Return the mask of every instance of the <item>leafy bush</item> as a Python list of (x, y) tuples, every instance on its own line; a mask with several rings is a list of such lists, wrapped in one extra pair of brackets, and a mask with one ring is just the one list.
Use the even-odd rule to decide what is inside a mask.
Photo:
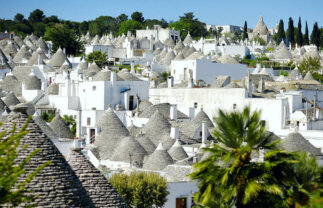
[(154, 207), (162, 207), (167, 200), (167, 196), (169, 193), (167, 190), (167, 183), (166, 179), (154, 173), (148, 173), (142, 172), (140, 173), (136, 172), (132, 172), (129, 176), (125, 174), (114, 174), (109, 180), (110, 182), (121, 195), (125, 200), (131, 207), (141, 208)]

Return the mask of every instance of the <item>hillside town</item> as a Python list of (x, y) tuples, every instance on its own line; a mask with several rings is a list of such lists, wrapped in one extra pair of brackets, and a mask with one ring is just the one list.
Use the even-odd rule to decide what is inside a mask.
[[(79, 40), (84, 44), (84, 53), (79, 56), (68, 53), (64, 46), (32, 33), (24, 37), (12, 31), (0, 31), (0, 119), (3, 123), (0, 129), (10, 132), (13, 127), (29, 131), (21, 137), (16, 163), (21, 162), (35, 150), (40, 151), (33, 155), (25, 166), (25, 171), (30, 173), (47, 164), (25, 187), (37, 195), (34, 201), (37, 207), (132, 207), (108, 180), (113, 174), (153, 173), (166, 179), (168, 194), (164, 205), (153, 207), (179, 208), (202, 207), (203, 203), (196, 201), (194, 196), (201, 191), (201, 183), (192, 176), (201, 162), (209, 160), (211, 152), (205, 150), (222, 144), (218, 133), (223, 113), (245, 112), (247, 106), (251, 112), (259, 112), (259, 122), (263, 125), (266, 137), (271, 141), (280, 141), (279, 147), (288, 152), (303, 151), (315, 159), (319, 168), (323, 166), (323, 82), (323, 53), (317, 45), (311, 43), (297, 44), (285, 38), (277, 41), (276, 37), (280, 27), (270, 28), (266, 27), (266, 17), (260, 16), (256, 25), (249, 25), (253, 28), (230, 25), (205, 25), (206, 30), (220, 32), (206, 37), (193, 37), (190, 32), (160, 25), (138, 29), (117, 35), (111, 32), (92, 36), (89, 31), (79, 36)], [(251, 163), (263, 163), (267, 160), (266, 149), (254, 150), (250, 157)], [(308, 60), (319, 62), (317, 68), (308, 70), (304, 64)], [(236, 32), (247, 37), (239, 40), (232, 37)], [(98, 58), (88, 58), (95, 54), (103, 56), (103, 60)], [(23, 202), (17, 207), (25, 207), (30, 202)], [(12, 137), (6, 132), (2, 139)], [(248, 126), (247, 133), (254, 127)], [(204, 204), (204, 207), (217, 207)]]

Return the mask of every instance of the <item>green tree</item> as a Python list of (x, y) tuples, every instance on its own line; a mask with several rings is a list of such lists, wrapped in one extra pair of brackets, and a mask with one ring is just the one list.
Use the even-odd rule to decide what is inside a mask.
[(306, 23), (304, 37), (304, 45), (309, 45), (309, 34), (307, 20)]
[(24, 15), (20, 13), (17, 13), (14, 18), (14, 21), (22, 23), (24, 20)]
[(303, 59), (298, 68), (304, 76), (308, 71), (312, 73), (315, 72), (316, 72), (321, 69), (322, 66), (321, 65), (320, 59), (316, 57), (312, 58), (314, 57), (309, 56), (309, 57)]
[(245, 21), (243, 31), (242, 40), (248, 39), (248, 34), (247, 21)]
[(119, 30), (119, 34), (121, 35), (123, 34), (127, 34), (128, 31), (131, 31), (132, 34), (135, 34), (135, 31), (138, 29), (142, 29), (142, 24), (140, 22), (133, 20), (128, 20), (126, 21), (121, 23)]
[(114, 174), (109, 180), (111, 184), (112, 184), (125, 200), (131, 207), (142, 208), (163, 207), (163, 206), (167, 200), (167, 196), (169, 193), (167, 190), (167, 183), (166, 179), (154, 173), (147, 173), (143, 172), (139, 173), (133, 171), (129, 176), (125, 174)]
[(74, 134), (75, 137), (76, 131), (76, 122), (72, 115), (64, 115), (62, 118), (62, 119), (65, 123), (66, 125), (70, 127), (70, 131)]
[(306, 152), (299, 152), (301, 153), (295, 154), (295, 158), (298, 162), (293, 165), (291, 175), (294, 177), (290, 177), (288, 193), (288, 198), (287, 200), (291, 202), (291, 207), (295, 207), (306, 206), (310, 204), (310, 198), (312, 194), (319, 189), (320, 171), (315, 157), (311, 156)]
[[(260, 120), (260, 111), (251, 112), (249, 107), (245, 107), (242, 112), (234, 111), (230, 113), (226, 113), (219, 109), (218, 117), (213, 118), (218, 127), (214, 130), (213, 134), (218, 143), (204, 150), (210, 155), (206, 159), (194, 164), (195, 172), (191, 174), (191, 177), (199, 182), (199, 190), (194, 197), (196, 201), (208, 207), (230, 207), (234, 206), (239, 208), (246, 207), (275, 207), (271, 202), (284, 203), (280, 197), (284, 193), (284, 189), (279, 185), (281, 183), (274, 175), (293, 161), (289, 158), (291, 154), (278, 150), (276, 145), (280, 140), (273, 142), (270, 134), (266, 132), (265, 123)], [(262, 161), (255, 162), (251, 160), (254, 152), (259, 154)]]
[(295, 41), (298, 45), (298, 46), (302, 46), (303, 44), (303, 37), (302, 30), (301, 21), (301, 17), (299, 17), (297, 32), (296, 34)]
[(317, 46), (318, 49), (320, 45), (320, 32), (318, 27), (318, 23), (316, 21), (313, 26), (313, 28), (310, 38), (311, 38), (310, 42), (312, 43), (310, 44), (313, 44)]
[(207, 34), (205, 23), (200, 22), (197, 18), (194, 18), (194, 16), (193, 12), (187, 12), (189, 13), (184, 13), (184, 16), (180, 16), (180, 20), (176, 22), (170, 24), (170, 27), (174, 27), (176, 31), (177, 30), (180, 30), (181, 32), (181, 39), (183, 40), (189, 32), (192, 37), (195, 38), (205, 37)]
[(95, 62), (100, 68), (102, 68), (108, 64), (107, 61), (107, 56), (106, 52), (102, 53), (101, 51), (94, 51), (89, 54), (88, 53), (87, 59), (86, 57), (87, 62), (91, 63)]
[[(40, 166), (34, 171), (28, 174), (22, 181), (18, 180), (22, 175), (26, 173), (25, 167), (33, 156), (37, 154), (41, 149), (36, 149), (28, 155), (25, 155), (25, 159), (20, 163), (18, 164), (15, 162), (19, 155), (22, 150), (27, 148), (26, 145), (22, 147), (19, 145), (21, 140), (28, 132), (26, 129), (27, 125), (31, 118), (30, 116), (27, 121), (23, 127), (17, 132), (15, 123), (11, 132), (4, 131), (0, 133), (0, 207), (5, 204), (8, 206), (16, 207), (22, 203), (27, 202), (32, 202), (37, 197), (29, 191), (24, 188), (28, 185), (36, 175), (48, 165), (51, 163), (49, 162), (45, 163)], [(6, 138), (5, 135), (9, 135)]]
[(84, 34), (84, 35), (88, 32), (89, 28), (89, 23), (86, 21), (82, 21), (84, 22), (81, 22), (79, 26), (79, 30), (80, 34)]
[(60, 47), (64, 48), (66, 49), (66, 53), (69, 55), (73, 54), (74, 55), (78, 55), (82, 53), (84, 49), (83, 45), (79, 40), (79, 39), (73, 31), (65, 26), (61, 24), (56, 24), (55, 26), (51, 27), (47, 27), (46, 30), (44, 38), (47, 40), (51, 40), (53, 44), (53, 45), (52, 49), (54, 53)]
[(45, 16), (42, 10), (38, 9), (37, 9), (32, 12), (30, 14), (28, 18), (29, 22), (34, 23), (38, 22), (42, 22), (45, 17)]
[(293, 46), (295, 42), (294, 35), (294, 25), (293, 20), (290, 16), (288, 24), (288, 28), (286, 32), (286, 34), (287, 44), (291, 43)]
[(89, 24), (89, 32), (92, 37), (96, 35), (102, 36), (102, 33), (103, 35), (105, 29), (104, 24), (100, 21), (90, 21)]
[(277, 35), (277, 40), (276, 44), (281, 44), (279, 43), (283, 40), (285, 40), (285, 36), (284, 23), (282, 19), (281, 19), (279, 23)]
[(46, 113), (45, 111), (41, 113), (41, 117), (44, 121), (49, 122), (53, 121), (52, 120), (55, 116), (55, 114), (51, 112), (50, 113)]
[(125, 14), (123, 13), (119, 15), (116, 19), (117, 23), (119, 24), (123, 22), (128, 20), (128, 16)]
[(136, 11), (132, 13), (131, 18), (131, 19), (140, 23), (144, 23), (145, 19), (144, 18), (142, 12), (141, 12)]
[(41, 22), (37, 22), (32, 24), (34, 36), (35, 34), (37, 37), (44, 36), (44, 34), (46, 30), (46, 24), (45, 24)]

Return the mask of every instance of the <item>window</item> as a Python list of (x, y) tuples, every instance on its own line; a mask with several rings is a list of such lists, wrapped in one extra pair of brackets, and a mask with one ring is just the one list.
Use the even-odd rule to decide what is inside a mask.
[(194, 102), (194, 108), (197, 108), (198, 107), (198, 103), (196, 102)]
[(91, 124), (91, 118), (88, 117), (87, 120), (87, 125), (90, 126)]
[(96, 107), (92, 107), (92, 110), (96, 110)]
[(96, 86), (92, 86), (92, 91), (96, 91)]
[(85, 89), (83, 89), (83, 92), (85, 92)]
[(234, 111), (235, 110), (237, 105), (237, 104), (234, 103), (233, 106)]

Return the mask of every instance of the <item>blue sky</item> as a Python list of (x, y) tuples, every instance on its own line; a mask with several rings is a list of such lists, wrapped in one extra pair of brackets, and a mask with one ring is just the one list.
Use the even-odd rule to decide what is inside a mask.
[(229, 24), (242, 26), (245, 20), (247, 20), (249, 28), (253, 28), (257, 22), (260, 15), (262, 15), (266, 24), (270, 28), (274, 27), (279, 21), (279, 19), (283, 19), (285, 23), (285, 27), (287, 27), (287, 22), (289, 17), (293, 17), (295, 26), (298, 21), (298, 17), (301, 15), (303, 28), (307, 19), (310, 31), (313, 24), (316, 20), (321, 28), (323, 24), (323, 0), (271, 0), (267, 1), (261, 0), (225, 0), (221, 1), (215, 0), (91, 0), (10, 0), (0, 0), (0, 18), (12, 19), (16, 13), (21, 13), (27, 18), (30, 12), (37, 8), (43, 10), (46, 16), (55, 15), (62, 19), (66, 19), (76, 21), (91, 20), (101, 15), (107, 15), (115, 17), (122, 13), (126, 13), (129, 17), (133, 11), (141, 11), (146, 19), (151, 18), (171, 20), (175, 21), (186, 12), (194, 12), (195, 16), (205, 23), (209, 24), (224, 25)]

